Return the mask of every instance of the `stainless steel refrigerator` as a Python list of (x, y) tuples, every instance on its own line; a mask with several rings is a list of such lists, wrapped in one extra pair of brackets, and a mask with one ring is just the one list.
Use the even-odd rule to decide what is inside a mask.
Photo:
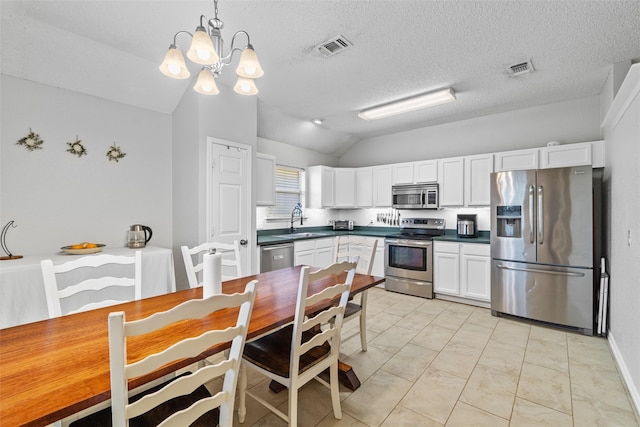
[(491, 174), (491, 254), (492, 258), (491, 279), (491, 309), (494, 316), (503, 313), (565, 326), (580, 330), (587, 335), (593, 335), (596, 281), (599, 276), (599, 260), (601, 249), (601, 191), (602, 170), (584, 166), (565, 168), (500, 172)]

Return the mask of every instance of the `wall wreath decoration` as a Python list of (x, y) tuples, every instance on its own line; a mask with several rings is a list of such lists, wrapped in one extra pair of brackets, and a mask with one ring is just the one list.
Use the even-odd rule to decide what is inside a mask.
[(76, 141), (66, 142), (69, 147), (66, 151), (79, 157), (80, 157), (87, 154), (87, 150), (86, 149), (82, 143), (82, 141), (76, 136)]
[(25, 147), (28, 151), (32, 151), (38, 149), (42, 149), (41, 145), (45, 142), (40, 138), (39, 134), (33, 132), (30, 127), (28, 135), (18, 140), (17, 145), (21, 145)]
[(110, 162), (111, 161), (119, 162), (120, 159), (126, 156), (126, 155), (127, 154), (122, 152), (120, 147), (116, 146), (115, 143), (111, 146), (110, 146), (106, 154)]

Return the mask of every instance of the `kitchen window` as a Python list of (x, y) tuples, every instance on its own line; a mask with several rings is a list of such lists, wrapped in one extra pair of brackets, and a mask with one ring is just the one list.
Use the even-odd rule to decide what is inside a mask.
[(304, 208), (305, 203), (304, 199), (305, 179), (305, 169), (281, 165), (276, 165), (275, 174), (276, 205), (267, 208), (267, 218), (272, 219), (289, 219), (293, 208), (300, 202)]

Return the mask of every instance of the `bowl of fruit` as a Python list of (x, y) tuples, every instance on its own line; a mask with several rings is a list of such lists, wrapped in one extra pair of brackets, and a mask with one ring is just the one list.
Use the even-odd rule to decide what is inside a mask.
[(76, 255), (90, 254), (99, 252), (103, 250), (104, 244), (93, 243), (89, 242), (84, 242), (80, 243), (61, 247), (61, 250), (65, 253), (69, 254)]

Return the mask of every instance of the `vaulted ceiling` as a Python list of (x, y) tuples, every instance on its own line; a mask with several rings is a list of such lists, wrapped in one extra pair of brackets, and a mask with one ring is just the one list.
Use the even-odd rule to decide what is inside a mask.
[[(599, 94), (612, 63), (640, 58), (640, 0), (540, 1), (477, 0), (467, 1), (385, 0), (219, 0), (219, 17), (224, 23), (223, 36), (228, 47), (235, 30), (247, 30), (266, 74), (258, 82), (258, 132), (259, 136), (338, 156), (362, 138)], [(172, 113), (184, 92), (191, 89), (199, 67), (191, 64), (192, 80), (172, 80), (159, 73), (158, 66), (178, 30), (194, 31), (200, 16), (213, 17), (213, 1), (101, 1), (4, 1), (0, 2), (2, 18), (1, 43), (2, 73), (164, 113)], [(364, 108), (443, 87), (453, 87), (457, 102), (376, 121), (363, 121), (356, 113)], [(328, 58), (313, 48), (338, 34), (348, 40), (353, 46)], [(536, 71), (516, 77), (509, 75), (508, 66), (530, 59)], [(235, 81), (234, 67), (227, 67), (221, 75), (221, 90), (230, 90)], [(178, 36), (178, 44), (188, 48), (189, 36)], [(310, 124), (312, 118), (324, 118), (321, 126)]]

